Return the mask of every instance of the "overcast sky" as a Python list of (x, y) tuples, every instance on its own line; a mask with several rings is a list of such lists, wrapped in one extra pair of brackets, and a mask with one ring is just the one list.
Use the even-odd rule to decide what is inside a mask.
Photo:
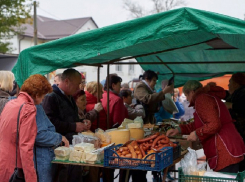
[[(61, 20), (62, 19), (67, 19), (85, 17), (92, 17), (99, 27), (101, 27), (125, 21), (130, 19), (130, 14), (123, 7), (122, 0), (37, 0), (39, 3), (39, 7), (37, 10), (37, 14)], [(210, 11), (234, 17), (241, 19), (244, 19), (245, 9), (245, 0), (186, 0), (187, 4), (186, 6), (188, 7)], [(151, 0), (131, 0), (134, 2), (138, 2), (147, 9), (151, 9)]]

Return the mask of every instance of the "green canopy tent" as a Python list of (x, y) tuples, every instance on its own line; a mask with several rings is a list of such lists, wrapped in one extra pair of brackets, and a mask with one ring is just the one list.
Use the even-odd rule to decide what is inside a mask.
[(119, 62), (134, 57), (144, 70), (150, 69), (159, 72), (160, 79), (164, 79), (169, 78), (174, 72), (175, 76), (175, 85), (180, 86), (190, 79), (202, 80), (228, 73), (241, 72), (245, 72), (245, 21), (219, 14), (190, 8), (182, 8), (173, 10), (105, 27), (74, 35), (39, 45), (31, 47), (22, 51), (19, 56), (18, 61), (13, 69), (17, 82), (20, 86), (26, 78), (33, 74), (46, 74), (59, 68), (67, 68), (82, 65), (90, 65), (99, 66), (102, 64), (135, 64)]

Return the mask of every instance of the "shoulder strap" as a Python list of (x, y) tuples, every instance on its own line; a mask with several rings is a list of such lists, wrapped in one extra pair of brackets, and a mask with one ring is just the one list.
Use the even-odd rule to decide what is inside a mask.
[[(17, 129), (16, 144), (16, 169), (17, 167), (17, 150), (19, 142), (19, 132), (18, 127), (19, 129), (19, 123), (20, 113), (22, 108), (25, 103), (23, 103), (20, 108), (18, 113), (17, 122)], [(37, 170), (37, 166), (36, 151), (36, 146), (34, 146), (35, 148), (35, 157), (36, 167), (37, 181), (39, 181), (39, 179)]]
[(25, 103), (23, 103), (20, 108), (18, 113), (17, 122), (17, 129), (16, 142), (16, 169), (17, 167), (17, 151), (19, 140), (19, 129), (18, 131), (19, 126), (19, 122), (20, 112), (22, 108)]

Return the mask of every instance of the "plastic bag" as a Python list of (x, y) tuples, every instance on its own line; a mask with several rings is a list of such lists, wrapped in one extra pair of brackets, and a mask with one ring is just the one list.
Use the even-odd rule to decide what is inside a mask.
[(79, 135), (73, 135), (73, 138), (72, 143), (74, 147), (76, 144), (83, 143), (90, 143), (94, 144), (94, 147), (97, 148), (95, 149), (100, 148), (101, 144), (101, 142), (99, 138), (95, 136), (84, 135), (79, 133), (77, 134)]
[(141, 125), (142, 128), (143, 126), (144, 120), (143, 122), (142, 116), (138, 116), (134, 119), (134, 123), (140, 123)]
[(95, 130), (95, 136), (99, 138), (101, 142), (101, 147), (103, 147), (109, 145), (111, 142), (111, 136), (103, 130), (99, 128)]
[(185, 175), (199, 175), (199, 172), (204, 171), (205, 171), (206, 163), (207, 162), (198, 165), (197, 162), (197, 156), (196, 151), (192, 149), (189, 147), (188, 146), (188, 151), (189, 151), (180, 162), (180, 164)]
[(166, 93), (168, 94), (165, 94), (165, 98), (162, 102), (162, 105), (165, 110), (171, 114), (175, 114), (179, 112), (179, 111), (175, 103), (172, 98), (171, 94), (170, 93)]

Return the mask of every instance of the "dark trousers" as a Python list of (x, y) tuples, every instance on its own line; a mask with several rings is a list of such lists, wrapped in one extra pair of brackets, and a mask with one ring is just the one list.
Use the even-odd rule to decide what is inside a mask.
[(85, 176), (84, 177), (84, 182), (100, 182), (100, 176), (101, 168), (97, 167), (89, 167), (89, 173)]
[(216, 172), (221, 172), (234, 173), (238, 173), (239, 169), (239, 163), (235, 164), (233, 164), (226, 167)]
[(82, 167), (81, 166), (65, 165), (60, 164), (56, 164), (52, 167), (56, 168), (53, 170), (55, 170), (53, 180), (55, 182), (83, 182), (82, 169)]
[[(128, 182), (130, 178), (131, 175), (132, 177), (132, 182), (147, 182), (146, 175), (147, 175), (147, 171), (135, 170), (131, 170), (129, 171), (129, 175)], [(121, 169), (120, 171), (120, 175), (119, 182), (125, 182), (126, 176), (126, 171), (128, 170)]]
[(102, 169), (103, 177), (103, 182), (113, 182), (114, 180), (114, 171), (116, 170), (107, 168), (100, 168)]
[(239, 164), (239, 172), (243, 172), (245, 169), (245, 159), (244, 157), (243, 162), (242, 160)]

